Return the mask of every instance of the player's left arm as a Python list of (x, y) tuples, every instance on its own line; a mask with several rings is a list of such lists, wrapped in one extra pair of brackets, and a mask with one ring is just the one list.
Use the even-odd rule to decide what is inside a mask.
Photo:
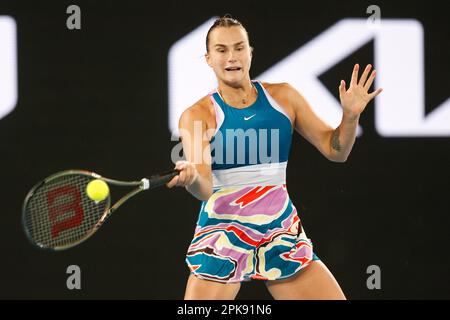
[(369, 95), (368, 91), (375, 77), (375, 70), (369, 75), (371, 64), (366, 67), (359, 81), (358, 76), (359, 64), (354, 67), (349, 89), (346, 90), (345, 81), (342, 80), (339, 89), (340, 98), (343, 111), (343, 115), (340, 125), (334, 129), (319, 118), (314, 112), (306, 100), (299, 92), (289, 85), (285, 84), (285, 89), (289, 98), (289, 101), (295, 116), (294, 124), (296, 129), (300, 134), (317, 148), (325, 157), (332, 161), (339, 162), (345, 162), (350, 154), (356, 138), (356, 132), (360, 115), (370, 101), (382, 91), (381, 87)]

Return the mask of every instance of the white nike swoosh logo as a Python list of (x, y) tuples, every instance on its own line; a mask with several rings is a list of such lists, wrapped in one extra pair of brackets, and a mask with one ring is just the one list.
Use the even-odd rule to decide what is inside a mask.
[(244, 121), (245, 119), (246, 121), (250, 119), (256, 115), (255, 113), (254, 115), (253, 115), (249, 117), (244, 117)]

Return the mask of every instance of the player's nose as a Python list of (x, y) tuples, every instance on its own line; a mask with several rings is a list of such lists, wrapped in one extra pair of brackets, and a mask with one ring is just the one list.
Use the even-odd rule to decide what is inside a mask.
[(227, 58), (228, 63), (235, 63), (237, 60), (234, 53), (233, 54), (233, 50), (230, 50), (229, 54), (228, 55), (228, 60)]

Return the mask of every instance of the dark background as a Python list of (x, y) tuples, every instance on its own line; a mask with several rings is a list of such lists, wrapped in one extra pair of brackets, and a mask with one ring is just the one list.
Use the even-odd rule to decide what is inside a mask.
[[(372, 4), (380, 5), (382, 18), (415, 18), (424, 25), (426, 97), (427, 112), (448, 98), (450, 62), (448, 7), (442, 2), (383, 2), (350, 1), (338, 2), (311, 1), (275, 2), (249, 1), (242, 2), (148, 1), (0, 1), (0, 15), (11, 15), (17, 22), (19, 99), (15, 110), (0, 121), (1, 161), (0, 260), (0, 298), (81, 298), (182, 299), (189, 271), (183, 260), (194, 231), (199, 202), (182, 189), (170, 190), (163, 188), (139, 195), (119, 210), (94, 236), (81, 246), (59, 253), (44, 252), (33, 248), (24, 235), (21, 225), (21, 204), (27, 192), (36, 182), (55, 172), (72, 168), (88, 169), (115, 179), (134, 180), (172, 167), (169, 153), (173, 145), (167, 122), (167, 53), (173, 43), (211, 17), (230, 13), (247, 27), (255, 53), (252, 65), (252, 75), (259, 74), (339, 20), (347, 17), (366, 18), (366, 7)], [(388, 138), (379, 136), (374, 127), (373, 106), (371, 102), (361, 117), (364, 136), (358, 138), (347, 163), (331, 163), (303, 138), (295, 134), (288, 169), (288, 186), (307, 233), (314, 243), (316, 252), (333, 273), (349, 299), (450, 298), (449, 219), (450, 138)], [(349, 76), (354, 63), (373, 63), (373, 42), (370, 42), (320, 78), (336, 96), (339, 79)], [(262, 282), (253, 281), (243, 284), (238, 299), (271, 299)], [(82, 30), (71, 31), (66, 28), (66, 7), (72, 4), (81, 6)], [(81, 266), (82, 290), (66, 289), (66, 268), (73, 264)], [(366, 268), (377, 264), (381, 269), (381, 290), (368, 290)]]

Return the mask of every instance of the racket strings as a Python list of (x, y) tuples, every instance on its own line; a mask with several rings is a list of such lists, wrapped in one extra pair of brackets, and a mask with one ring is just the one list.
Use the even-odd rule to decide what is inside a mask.
[(41, 247), (52, 248), (64, 247), (82, 241), (85, 237), (91, 233), (103, 214), (109, 207), (110, 200), (109, 196), (104, 200), (100, 202), (96, 202), (90, 199), (85, 192), (87, 184), (94, 179), (91, 176), (79, 174), (70, 174), (57, 177), (46, 182), (36, 189), (25, 205), (24, 223), (30, 238)]

